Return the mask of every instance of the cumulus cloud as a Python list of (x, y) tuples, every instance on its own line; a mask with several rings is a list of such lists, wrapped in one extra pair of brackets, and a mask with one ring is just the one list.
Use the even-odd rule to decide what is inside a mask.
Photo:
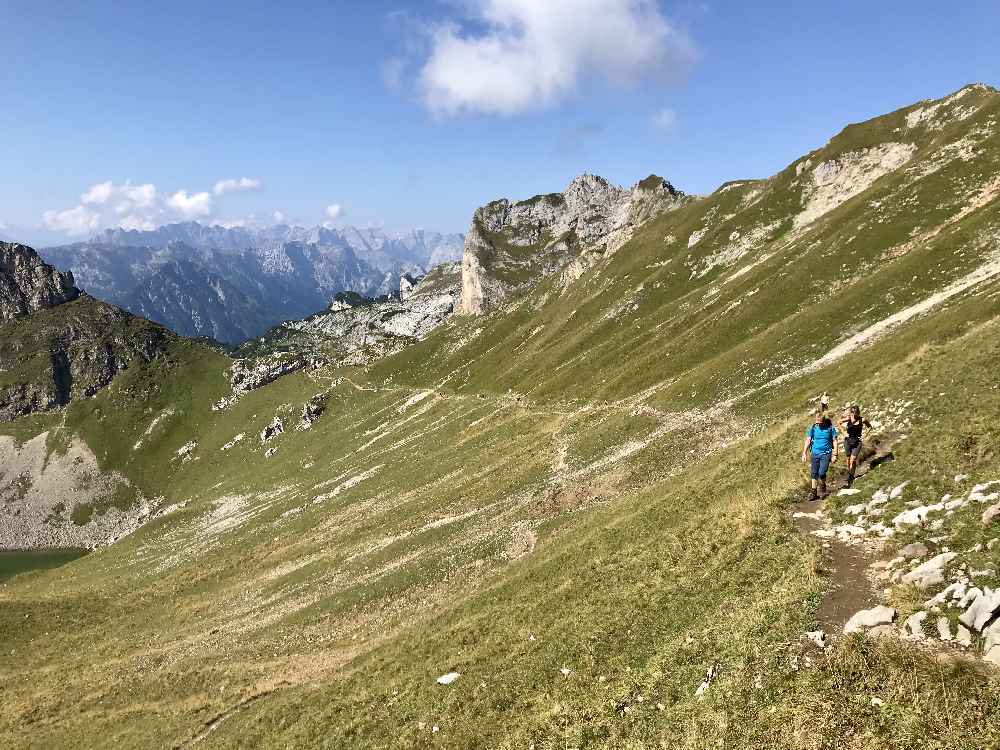
[(140, 185), (133, 185), (127, 183), (118, 189), (118, 193), (123, 199), (116, 208), (116, 212), (123, 213), (137, 209), (141, 210), (154, 208), (158, 195), (155, 185), (148, 183)]
[(221, 195), (228, 192), (233, 192), (251, 190), (259, 188), (261, 184), (260, 179), (244, 177), (237, 179), (225, 179), (217, 181), (214, 187), (214, 194)]
[(207, 192), (202, 192), (190, 194), (185, 190), (179, 190), (167, 199), (167, 206), (182, 217), (189, 220), (209, 216), (212, 212), (212, 196)]
[(555, 104), (575, 91), (582, 82), (598, 79), (622, 86), (650, 76), (669, 74), (686, 65), (694, 56), (692, 43), (662, 15), (653, 0), (469, 0), (454, 6), (464, 14), (458, 19), (429, 28), (429, 52), (418, 74), (418, 84), (424, 104), (437, 115), (452, 115), (464, 112), (510, 115)]
[(118, 226), (126, 230), (152, 231), (156, 229), (156, 225), (152, 220), (139, 216), (130, 215), (125, 217), (119, 222)]
[[(133, 184), (130, 180), (118, 184), (111, 180), (91, 185), (80, 197), (80, 205), (67, 209), (46, 211), (43, 215), (44, 224), (49, 228), (73, 236), (96, 232), (105, 227), (120, 227), (131, 230), (150, 231), (165, 223), (181, 220), (204, 220), (214, 215), (217, 197), (230, 192), (254, 189), (262, 184), (255, 178), (244, 177), (218, 181), (211, 191), (192, 191), (181, 189), (171, 192), (160, 192), (154, 183)], [(256, 223), (252, 213), (249, 218), (230, 221), (231, 226)]]
[(108, 202), (114, 192), (114, 187), (111, 180), (105, 182), (93, 185), (86, 192), (81, 195), (81, 202), (85, 205), (102, 205)]
[(100, 215), (81, 204), (73, 208), (60, 211), (56, 210), (45, 211), (43, 215), (43, 221), (48, 228), (54, 231), (59, 231), (71, 236), (85, 235), (96, 231), (100, 224)]
[(344, 212), (340, 204), (331, 204), (325, 208), (325, 215), (330, 222), (335, 222), (342, 218)]
[(285, 215), (279, 210), (275, 210), (272, 215), (273, 221), (277, 224), (283, 224), (286, 219)]
[(652, 123), (655, 128), (662, 131), (668, 131), (673, 128), (677, 121), (677, 116), (675, 111), (668, 108), (664, 108), (653, 115), (652, 119)]

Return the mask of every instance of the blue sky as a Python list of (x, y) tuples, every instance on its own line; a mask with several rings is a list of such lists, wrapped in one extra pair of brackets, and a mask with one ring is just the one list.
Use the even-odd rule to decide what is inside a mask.
[(911, 2), (741, 3), (626, 0), (454, 0), (290, 3), (253, 2), (89, 3), (0, 0), (2, 127), (0, 131), (0, 233), (40, 244), (77, 239), (108, 225), (148, 226), (188, 218), (221, 223), (334, 222), (465, 231), (474, 208), (493, 198), (561, 190), (573, 176), (587, 170), (627, 185), (655, 171), (686, 192), (705, 193), (728, 179), (767, 176), (825, 141), (843, 126), (978, 81), (1000, 86), (1000, 3), (975, 0), (949, 6)]

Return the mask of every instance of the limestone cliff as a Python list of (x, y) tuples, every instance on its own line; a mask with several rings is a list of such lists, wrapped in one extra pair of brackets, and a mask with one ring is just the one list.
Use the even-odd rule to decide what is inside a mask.
[(610, 256), (626, 243), (640, 225), (649, 219), (684, 202), (685, 196), (664, 179), (652, 175), (626, 190), (598, 176), (585, 174), (574, 179), (562, 193), (546, 194), (515, 203), (501, 198), (476, 210), (465, 242), (462, 264), (462, 287), (457, 312), (477, 315), (499, 306), (511, 295), (532, 286), (545, 276), (573, 264), (575, 271), (569, 278), (577, 277), (598, 258)]
[(72, 300), (79, 296), (79, 291), (75, 286), (72, 273), (63, 273), (44, 263), (32, 248), (15, 243), (0, 242), (0, 323)]

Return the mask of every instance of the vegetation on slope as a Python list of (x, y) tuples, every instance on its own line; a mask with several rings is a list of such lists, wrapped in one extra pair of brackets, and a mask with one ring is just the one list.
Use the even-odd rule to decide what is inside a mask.
[[(957, 123), (896, 133), (916, 107), (847, 130), (810, 158), (814, 166), (895, 139), (918, 145), (910, 161), (806, 226), (794, 226), (807, 201), (794, 165), (768, 182), (740, 182), (651, 222), (628, 244), (564, 290), (551, 278), (491, 317), (452, 320), (426, 340), (372, 366), (298, 372), (251, 393), (226, 412), (208, 410), (224, 389), (222, 362), (193, 356), (167, 378), (132, 371), (67, 413), (67, 430), (80, 431), (106, 462), (177, 508), (122, 542), (59, 569), (17, 577), (0, 589), (0, 670), (6, 682), (0, 736), (15, 746), (173, 746), (482, 747), (989, 747), (999, 742), (1000, 685), (993, 673), (963, 652), (849, 636), (822, 654), (801, 645), (833, 583), (820, 542), (795, 533), (789, 507), (803, 495), (797, 455), (811, 398), (823, 391), (870, 406), (912, 401), (904, 436), (896, 424), (895, 459), (859, 481), (865, 492), (909, 481), (912, 492), (936, 499), (960, 473), (981, 482), (1000, 478), (993, 415), (1000, 401), (992, 371), (1000, 350), (1000, 277), (986, 275), (817, 371), (807, 367), (826, 352), (992, 262), (1000, 234), (995, 195), (973, 209), (1000, 157), (995, 127), (1000, 96), (974, 88), (948, 106), (979, 107)], [(1000, 567), (997, 548), (968, 551), (996, 535), (969, 510), (950, 515), (939, 531), (976, 565)], [(973, 158), (947, 160), (920, 177), (945, 148), (978, 131)], [(294, 429), (304, 401), (326, 393), (326, 412), (309, 430)], [(903, 615), (913, 610), (917, 597), (901, 588), (891, 593)], [(262, 445), (258, 435), (278, 415), (285, 432)], [(155, 417), (176, 404), (179, 416), (149, 430)], [(745, 252), (731, 246), (744, 236), (758, 237)], [(462, 676), (446, 687), (435, 679), (453, 670)], [(767, 239), (753, 228), (778, 223)]]

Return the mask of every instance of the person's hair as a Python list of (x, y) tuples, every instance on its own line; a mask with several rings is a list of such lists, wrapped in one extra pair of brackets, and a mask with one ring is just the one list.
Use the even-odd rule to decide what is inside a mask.
[(858, 404), (852, 404), (850, 407), (850, 411), (852, 418), (856, 418), (858, 421), (862, 421), (862, 415), (860, 407)]

